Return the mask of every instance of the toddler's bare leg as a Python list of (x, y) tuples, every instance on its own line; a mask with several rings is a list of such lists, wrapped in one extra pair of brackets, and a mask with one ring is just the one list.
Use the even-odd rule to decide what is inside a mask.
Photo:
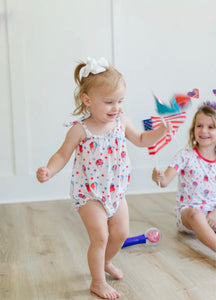
[(117, 291), (110, 286), (106, 281), (104, 269), (105, 261), (105, 251), (108, 239), (108, 234), (107, 215), (103, 207), (100, 202), (93, 200), (89, 200), (84, 206), (79, 209), (79, 212), (82, 219), (88, 232), (90, 243), (88, 254), (88, 262), (92, 278), (90, 289), (93, 293), (97, 294), (100, 297), (106, 299), (114, 299), (119, 297), (120, 295)]
[(185, 227), (186, 227), (191, 230), (193, 230), (196, 236), (201, 242), (214, 251), (216, 251), (216, 235), (212, 228), (209, 225), (203, 212), (197, 209), (192, 207), (193, 208), (188, 208), (183, 210), (181, 214), (182, 221)]
[(126, 238), (128, 237), (129, 233), (129, 221), (128, 208), (127, 203), (125, 197), (120, 203), (119, 207), (117, 211), (113, 217), (108, 220), (108, 223), (109, 237), (106, 249), (105, 258), (105, 271), (111, 275), (119, 279), (123, 278), (123, 272), (112, 264), (111, 260), (117, 253), (121, 248)]

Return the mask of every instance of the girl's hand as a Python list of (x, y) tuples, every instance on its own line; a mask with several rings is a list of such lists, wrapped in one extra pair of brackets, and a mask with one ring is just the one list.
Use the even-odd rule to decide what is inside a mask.
[(172, 125), (170, 121), (166, 121), (167, 132), (172, 132)]
[(162, 122), (160, 123), (159, 127), (164, 129), (166, 133), (173, 131), (172, 130), (172, 125), (170, 121), (166, 121), (162, 118), (161, 117)]
[(37, 170), (36, 174), (38, 181), (42, 183), (47, 181), (51, 178), (51, 174), (49, 169), (46, 167), (41, 167)]
[(154, 168), (152, 174), (152, 180), (158, 184), (159, 186), (159, 184), (164, 178), (164, 173), (160, 170), (158, 168)]
[(216, 229), (216, 209), (211, 212), (207, 214), (206, 218), (209, 225), (213, 230)]

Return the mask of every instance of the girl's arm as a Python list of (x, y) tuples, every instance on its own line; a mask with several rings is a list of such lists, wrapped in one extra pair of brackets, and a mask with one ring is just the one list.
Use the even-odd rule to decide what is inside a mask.
[(172, 180), (172, 179), (176, 176), (177, 172), (174, 168), (170, 167), (168, 167), (165, 172), (163, 172), (157, 168), (154, 168), (152, 174), (152, 180), (157, 183), (158, 186), (159, 184), (159, 182), (161, 187), (166, 187)]
[(37, 178), (40, 182), (44, 182), (48, 180), (61, 170), (66, 165), (70, 158), (73, 153), (74, 150), (80, 142), (82, 140), (85, 138), (85, 133), (83, 128), (80, 124), (76, 124), (69, 130), (66, 136), (65, 140), (60, 148), (50, 159), (46, 167), (40, 167), (37, 171)]
[(125, 128), (125, 135), (128, 140), (129, 140), (135, 145), (139, 147), (148, 147), (152, 145), (158, 140), (162, 137), (170, 130), (171, 130), (171, 126), (169, 122), (166, 122), (166, 127), (162, 121), (160, 125), (157, 129), (154, 130), (141, 132), (135, 128), (131, 121), (124, 116), (122, 116), (122, 123)]

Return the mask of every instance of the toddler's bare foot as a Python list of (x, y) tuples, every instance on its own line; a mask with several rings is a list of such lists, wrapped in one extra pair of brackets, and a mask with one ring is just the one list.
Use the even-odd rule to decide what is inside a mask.
[(104, 283), (98, 284), (94, 284), (92, 283), (90, 287), (91, 292), (95, 293), (98, 296), (104, 299), (115, 299), (120, 297), (120, 294), (107, 283), (106, 282)]
[(105, 264), (105, 272), (109, 273), (112, 276), (118, 279), (119, 279), (123, 278), (123, 274), (122, 270), (121, 270), (116, 267), (111, 263), (107, 263), (109, 264)]

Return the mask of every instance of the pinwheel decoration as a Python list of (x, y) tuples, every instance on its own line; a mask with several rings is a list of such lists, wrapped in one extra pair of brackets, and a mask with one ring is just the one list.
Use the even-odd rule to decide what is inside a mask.
[(186, 118), (186, 114), (185, 109), (190, 103), (191, 99), (189, 95), (179, 94), (175, 94), (171, 99), (168, 105), (163, 102), (157, 97), (153, 95), (155, 100), (156, 106), (156, 111), (161, 116), (152, 116), (148, 119), (143, 120), (144, 130), (151, 130), (155, 129), (160, 125), (161, 121), (170, 121), (172, 128), (171, 132), (169, 132), (159, 140), (153, 145), (148, 148), (149, 155), (154, 155), (165, 146), (170, 143), (172, 139), (175, 135), (179, 128), (181, 124), (183, 124)]

